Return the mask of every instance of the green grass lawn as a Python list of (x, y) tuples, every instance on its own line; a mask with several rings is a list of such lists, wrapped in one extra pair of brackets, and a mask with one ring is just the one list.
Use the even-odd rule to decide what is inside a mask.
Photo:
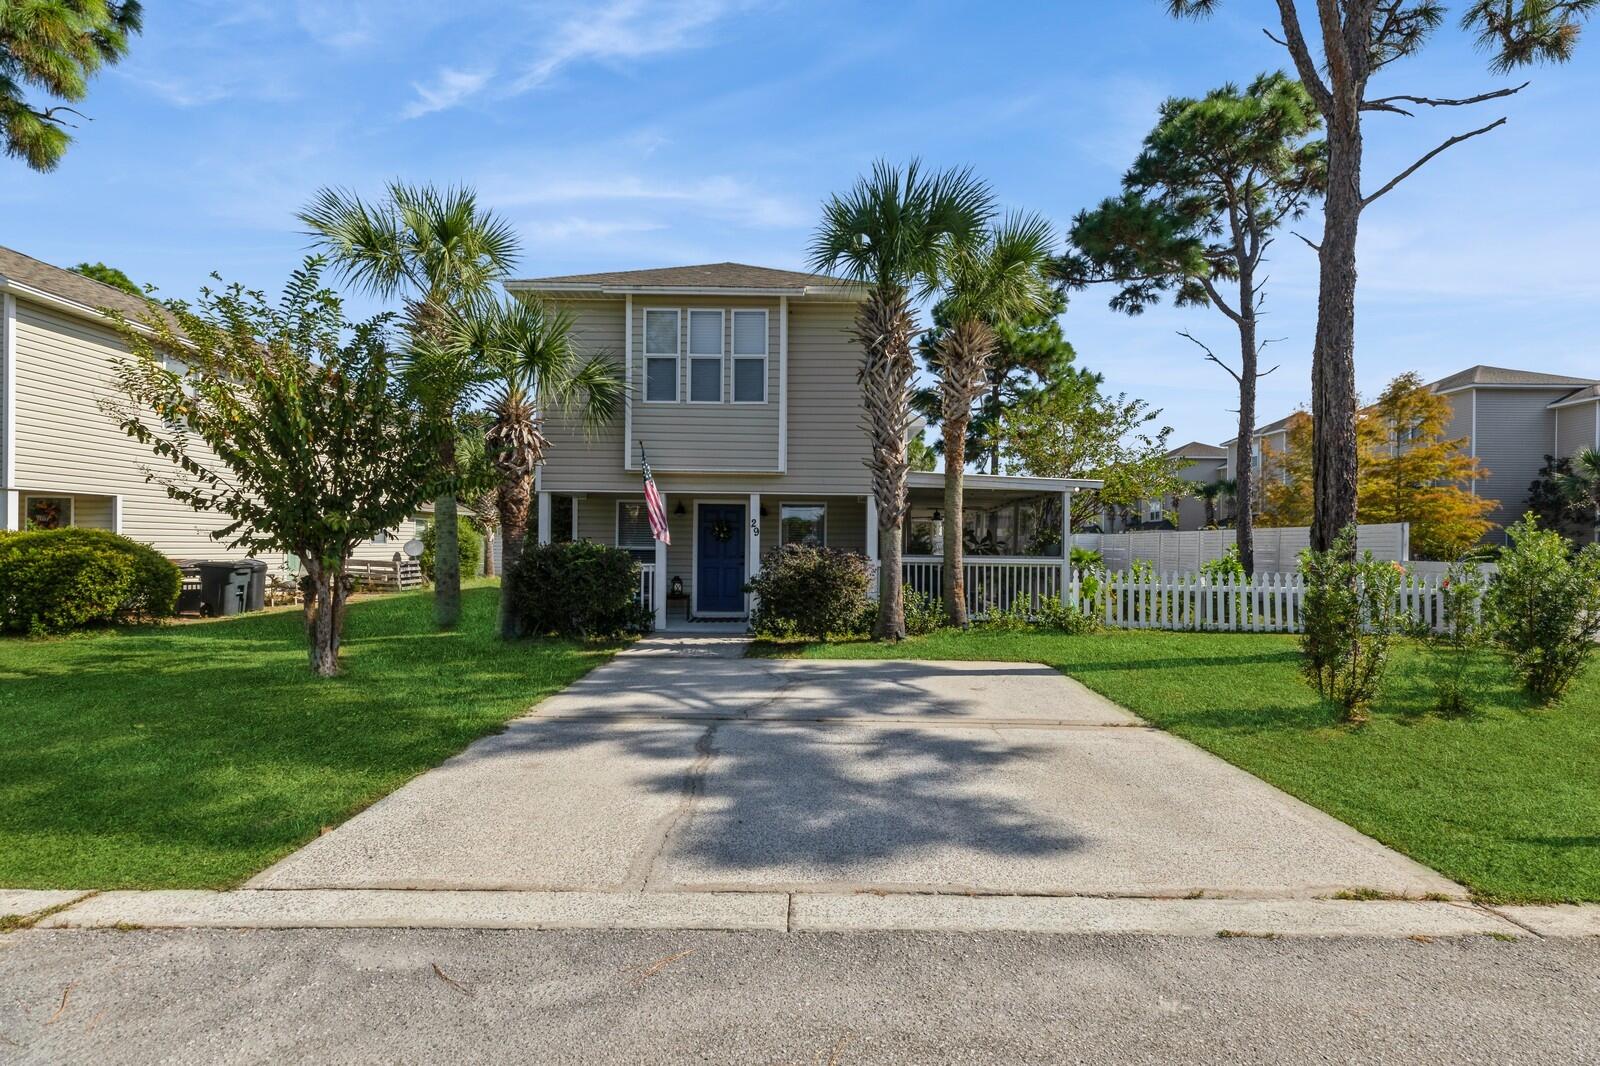
[(342, 677), (326, 681), (310, 675), (298, 611), (278, 612), (205, 623), (101, 632), (54, 640), (0, 639), (0, 887), (206, 887), (234, 885), (452, 754), (608, 658), (612, 650), (551, 641), (504, 644), (493, 635), (498, 589), (482, 585), (466, 589), (463, 624), (452, 634), (433, 631), (428, 593), (402, 594), (354, 603), (347, 614)]
[(1559, 708), (1531, 709), (1508, 678), (1489, 666), (1490, 691), (1483, 714), (1473, 719), (1444, 719), (1425, 713), (1431, 702), (1422, 649), (1407, 643), (1396, 654), (1384, 699), (1366, 727), (1345, 727), (1300, 679), (1296, 640), (1285, 636), (1131, 631), (1076, 637), (1044, 633), (939, 633), (894, 646), (860, 643), (758, 649), (758, 653), (831, 658), (903, 658), (1034, 661), (1052, 665), (1159, 726), (1191, 741), (1491, 898), (1506, 901), (1600, 901), (1600, 662), (1592, 664)]

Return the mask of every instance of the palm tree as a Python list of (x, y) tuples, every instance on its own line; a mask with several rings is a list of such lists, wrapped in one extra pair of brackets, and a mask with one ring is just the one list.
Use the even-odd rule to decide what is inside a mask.
[(1238, 486), (1238, 480), (1234, 478), (1225, 478), (1217, 480), (1218, 492), (1218, 504), (1220, 509), (1222, 505), (1231, 503), (1234, 507), (1233, 521), (1237, 522)]
[(1600, 539), (1600, 449), (1586, 448), (1572, 458), (1572, 473), (1561, 476), (1561, 488), (1574, 499), (1573, 512), (1588, 509), (1594, 522), (1596, 539)]
[(903, 169), (881, 160), (845, 194), (829, 197), (811, 244), (810, 261), (815, 270), (839, 273), (870, 288), (855, 317), (854, 336), (864, 350), (859, 376), (870, 440), (873, 495), (876, 503), (881, 554), (878, 639), (898, 640), (905, 638), (901, 537), (907, 505), (908, 437), (912, 420), (910, 385), (915, 369), (911, 346), (916, 327), (912, 303), (935, 290), (941, 261), (947, 244), (973, 242), (993, 214), (992, 193), (965, 168), (928, 173), (916, 159)]
[(950, 243), (945, 249), (941, 266), (949, 324), (937, 341), (930, 362), (938, 381), (945, 465), (942, 592), (950, 625), (964, 628), (968, 625), (964, 578), (963, 535), (963, 504), (966, 438), (974, 404), (988, 388), (990, 362), (997, 346), (996, 326), (1021, 321), (1047, 307), (1052, 291), (1042, 272), (1052, 250), (1053, 233), (1049, 222), (1039, 215), (1012, 214), (975, 242)]
[[(536, 470), (550, 445), (542, 430), (546, 410), (558, 410), (591, 431), (611, 421), (620, 408), (624, 387), (605, 354), (583, 359), (572, 337), (573, 319), (566, 310), (532, 299), (476, 302), (464, 317), (457, 342), (470, 361), (481, 368), (489, 423), (485, 435), (487, 457), (497, 476), (493, 497), (502, 539), (502, 573), (512, 574), (521, 558), (527, 531)], [(501, 594), (499, 631), (508, 640), (522, 635), (509, 596)]]
[[(412, 350), (411, 380), (431, 416), (443, 423), (454, 423), (477, 376), (466, 352), (451, 340), (465, 307), (486, 295), (495, 281), (508, 273), (516, 258), (516, 238), (509, 224), (479, 206), (471, 189), (410, 186), (395, 181), (388, 186), (383, 199), (368, 203), (352, 192), (324, 187), (298, 216), (349, 281), (382, 298), (403, 297)], [(459, 619), (461, 603), (457, 515), (455, 435), (443, 434), (439, 460), (448, 485), (436, 500), (435, 619), (440, 629), (452, 628)]]
[(1218, 504), (1232, 494), (1232, 490), (1224, 480), (1197, 484), (1193, 494), (1204, 502), (1205, 510), (1205, 526), (1210, 529), (1218, 526)]

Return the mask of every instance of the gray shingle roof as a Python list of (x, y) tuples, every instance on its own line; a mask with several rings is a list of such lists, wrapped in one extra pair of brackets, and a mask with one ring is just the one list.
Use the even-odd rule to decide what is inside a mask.
[(150, 303), (116, 288), (44, 262), (0, 245), (0, 277), (94, 310), (107, 308), (123, 312), (132, 320), (151, 308)]
[(1573, 403), (1589, 402), (1600, 399), (1600, 383), (1581, 389), (1562, 397), (1547, 406), (1553, 407)]
[(554, 276), (510, 281), (508, 288), (575, 288), (588, 285), (595, 288), (734, 289), (755, 289), (852, 288), (854, 283), (836, 277), (728, 262), (652, 269)]
[(1434, 383), (1430, 386), (1435, 392), (1468, 386), (1536, 386), (1540, 385), (1578, 387), (1596, 383), (1596, 379), (1544, 373), (1514, 369), (1478, 365), (1451, 375)]
[(1168, 451), (1167, 456), (1198, 459), (1225, 459), (1228, 453), (1226, 448), (1222, 446), (1206, 444), (1198, 441), (1192, 441)]

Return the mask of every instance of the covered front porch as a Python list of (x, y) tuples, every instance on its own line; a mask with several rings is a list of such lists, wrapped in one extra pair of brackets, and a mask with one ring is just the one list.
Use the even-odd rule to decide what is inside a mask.
[[(759, 572), (763, 556), (781, 544), (804, 543), (864, 554), (877, 574), (881, 557), (876, 505), (871, 496), (799, 493), (741, 482), (724, 489), (675, 491), (669, 477), (657, 479), (666, 506), (671, 545), (656, 542), (651, 535), (642, 493), (538, 493), (539, 540), (590, 539), (631, 551), (640, 563), (640, 602), (653, 612), (657, 629), (736, 627), (749, 618), (752, 597), (743, 587)], [(1069, 581), (1067, 545), (1074, 492), (1094, 486), (1093, 482), (972, 474), (965, 479), (964, 523), (969, 611), (975, 616), (1010, 608), (1020, 598), (1030, 605), (1060, 594)], [(902, 564), (906, 586), (937, 600), (941, 590), (944, 474), (914, 471), (909, 480), (910, 509), (903, 529)]]

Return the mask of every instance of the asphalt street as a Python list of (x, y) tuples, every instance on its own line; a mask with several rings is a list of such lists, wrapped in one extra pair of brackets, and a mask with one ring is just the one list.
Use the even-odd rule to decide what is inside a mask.
[(1600, 1061), (1600, 940), (1226, 938), (1007, 934), (854, 933), (846, 934), (572, 931), (373, 930), (88, 932), (28, 930), (0, 937), (0, 1061), (15, 1063), (449, 1062), (858, 1064), (862, 1063), (1577, 1063)]

